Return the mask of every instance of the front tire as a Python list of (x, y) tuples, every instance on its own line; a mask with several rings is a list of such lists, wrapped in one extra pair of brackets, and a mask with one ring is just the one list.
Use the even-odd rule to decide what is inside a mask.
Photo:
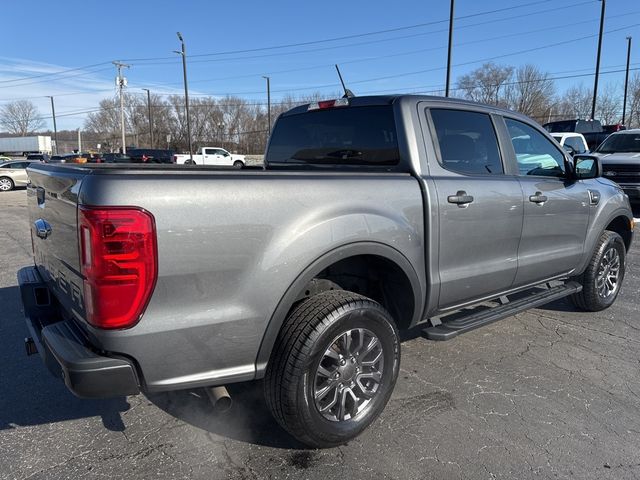
[(347, 291), (335, 290), (321, 293), (302, 301), (293, 309), (279, 333), (265, 376), (265, 397), (271, 412), (280, 425), (299, 441), (311, 447), (321, 448), (341, 445), (354, 438), (364, 430), (379, 416), (389, 399), (397, 378), (400, 361), (400, 344), (397, 330), (390, 316), (383, 307), (369, 298)]
[(14, 189), (15, 185), (11, 178), (5, 177), (0, 177), (0, 191), (10, 191)]
[(624, 277), (625, 271), (626, 248), (620, 235), (611, 231), (604, 231), (599, 239), (592, 257), (584, 273), (580, 276), (574, 279), (583, 286), (583, 290), (576, 294), (572, 295), (571, 299), (575, 306), (583, 310), (594, 312), (603, 310), (611, 306), (617, 297)]

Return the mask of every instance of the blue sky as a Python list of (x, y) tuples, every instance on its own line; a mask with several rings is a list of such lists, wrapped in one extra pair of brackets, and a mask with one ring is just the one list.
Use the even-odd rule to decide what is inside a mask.
[[(371, 1), (265, 2), (238, 0), (232, 2), (119, 0), (109, 2), (65, 0), (60, 2), (40, 1), (5, 2), (3, 6), (3, 49), (0, 58), (0, 105), (17, 98), (31, 98), (45, 117), (50, 114), (48, 95), (55, 95), (59, 129), (81, 127), (88, 110), (95, 109), (100, 99), (115, 95), (113, 59), (132, 64), (126, 73), (130, 92), (143, 94), (141, 88), (149, 88), (155, 93), (182, 93), (181, 57), (171, 52), (180, 48), (175, 32), (181, 30), (187, 45), (190, 94), (217, 96), (233, 94), (258, 102), (266, 102), (264, 74), (271, 76), (272, 102), (289, 93), (296, 95), (318, 91), (330, 95), (340, 88), (333, 64), (338, 63), (349, 87), (356, 95), (398, 92), (431, 92), (444, 88), (449, 1), (400, 0), (380, 2)], [(457, 0), (452, 72), (453, 80), (489, 60), (515, 66), (531, 62), (556, 78), (593, 73), (601, 3), (596, 0), (483, 0)], [(633, 36), (632, 68), (640, 68), (640, 1), (608, 0), (601, 71), (623, 70), (626, 60), (626, 36)], [(622, 92), (623, 72), (603, 74), (600, 82)], [(593, 76), (558, 79), (558, 90), (577, 84), (593, 85)]]

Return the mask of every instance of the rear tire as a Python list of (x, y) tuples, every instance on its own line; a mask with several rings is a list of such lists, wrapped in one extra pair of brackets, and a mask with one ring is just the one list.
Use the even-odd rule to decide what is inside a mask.
[(0, 191), (10, 191), (14, 189), (15, 185), (12, 179), (7, 177), (0, 177)]
[(300, 442), (312, 447), (321, 448), (341, 445), (354, 438), (364, 430), (379, 416), (389, 399), (397, 378), (400, 361), (400, 344), (397, 330), (390, 316), (382, 306), (367, 297), (341, 290), (322, 292), (302, 301), (293, 309), (280, 331), (267, 368), (264, 385), (267, 404), (278, 423)]
[(241, 161), (238, 160), (233, 163), (233, 167), (240, 169), (244, 167), (244, 163)]
[(184, 164), (187, 165), (194, 165), (196, 164), (194, 160), (190, 159), (186, 159), (188, 160), (185, 160)]
[(580, 309), (593, 312), (603, 310), (611, 306), (617, 297), (624, 277), (625, 271), (626, 248), (620, 235), (611, 231), (604, 231), (600, 237), (593, 255), (584, 273), (573, 279), (583, 286), (582, 291), (571, 296), (572, 303)]

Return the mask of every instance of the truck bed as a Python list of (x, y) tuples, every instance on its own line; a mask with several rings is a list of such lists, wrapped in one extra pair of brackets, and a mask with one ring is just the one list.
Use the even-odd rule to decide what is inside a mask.
[[(111, 164), (89, 165), (36, 165), (29, 169), (31, 181), (28, 192), (32, 229), (39, 218), (51, 226), (51, 235), (43, 240), (33, 233), (36, 265), (61, 305), (63, 316), (77, 324), (97, 350), (136, 359), (146, 391), (157, 391), (253, 379), (257, 374), (258, 355), (267, 327), (283, 296), (305, 269), (324, 256), (352, 245), (363, 245), (363, 251), (376, 252), (385, 245), (413, 265), (424, 265), (423, 201), (418, 181), (409, 174), (395, 173), (243, 170), (206, 166)], [(141, 320), (134, 327), (122, 330), (100, 330), (85, 322), (83, 279), (79, 268), (77, 206), (138, 206), (153, 215), (157, 234), (158, 276), (154, 291)], [(424, 282), (424, 272), (413, 273)], [(415, 309), (416, 318), (422, 313)]]

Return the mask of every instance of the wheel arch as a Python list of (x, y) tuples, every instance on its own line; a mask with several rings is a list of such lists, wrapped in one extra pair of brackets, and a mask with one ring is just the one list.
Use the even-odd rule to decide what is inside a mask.
[(630, 247), (633, 236), (633, 232), (631, 226), (631, 220), (625, 215), (618, 215), (609, 222), (605, 229), (619, 234), (622, 238), (624, 242), (626, 250), (628, 251)]
[[(405, 293), (411, 304), (409, 309), (404, 301), (404, 307), (385, 305), (384, 301), (380, 303), (389, 310), (399, 329), (407, 328), (418, 322), (424, 302), (424, 296), (417, 273), (407, 258), (397, 250), (387, 245), (374, 242), (358, 242), (339, 247), (324, 254), (308, 266), (293, 282), (282, 297), (269, 321), (261, 342), (256, 361), (256, 378), (263, 378), (277, 336), (287, 316), (296, 303), (304, 297), (304, 293), (310, 283), (320, 275), (338, 265), (344, 265), (349, 262), (361, 263), (371, 259), (378, 259), (373, 267), (376, 272), (387, 271), (399, 276), (400, 284), (406, 286), (410, 291)], [(404, 316), (400, 319), (395, 317), (400, 313)]]

